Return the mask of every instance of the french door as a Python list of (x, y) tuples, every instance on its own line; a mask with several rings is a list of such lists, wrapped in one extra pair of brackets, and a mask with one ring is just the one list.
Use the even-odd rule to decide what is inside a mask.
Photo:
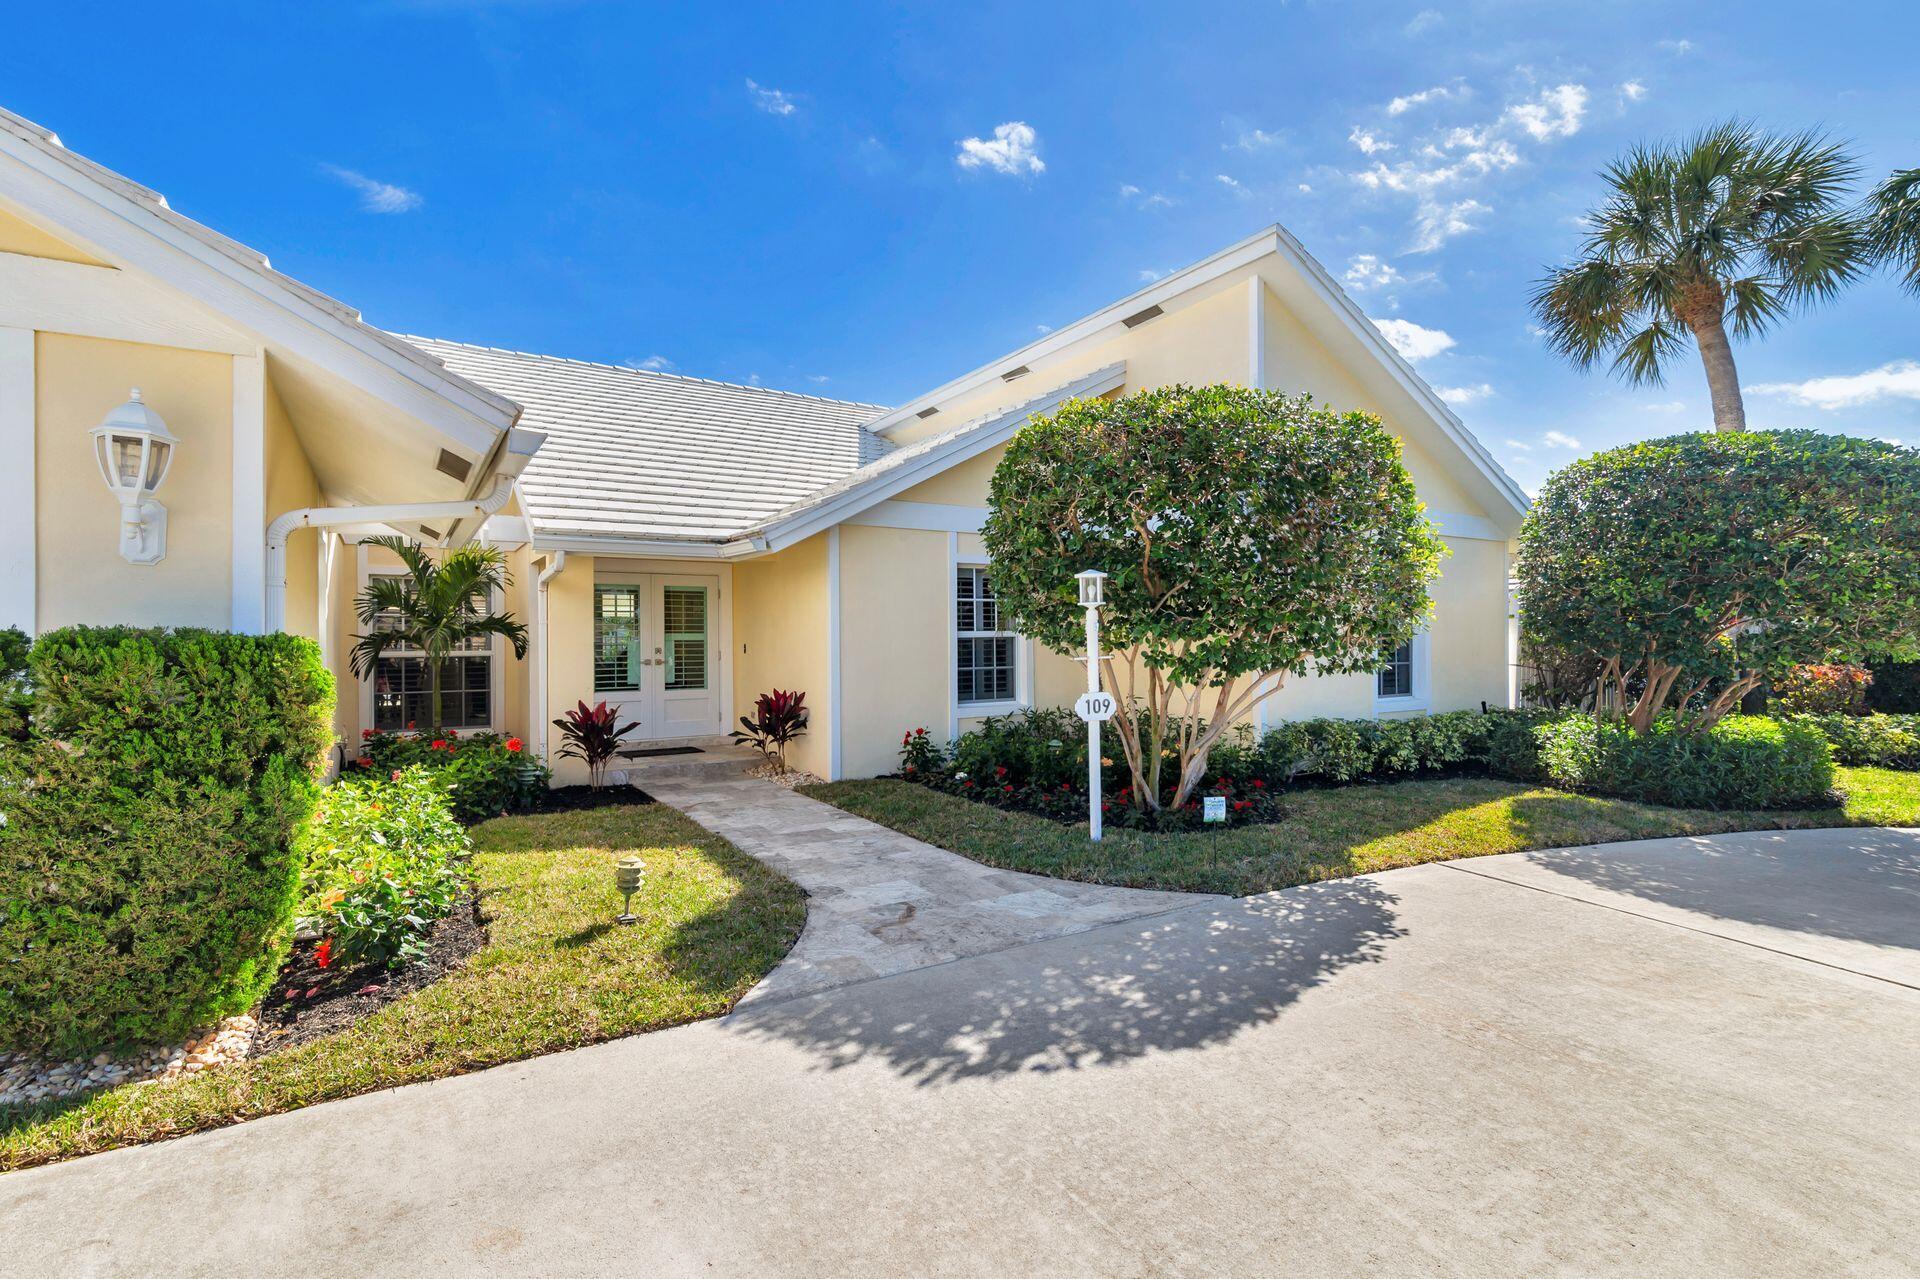
[(620, 710), (623, 719), (640, 721), (634, 738), (651, 740), (710, 735), (722, 731), (721, 660), (718, 619), (719, 578), (695, 575), (624, 573), (597, 577), (595, 588), (594, 661), (595, 696)]

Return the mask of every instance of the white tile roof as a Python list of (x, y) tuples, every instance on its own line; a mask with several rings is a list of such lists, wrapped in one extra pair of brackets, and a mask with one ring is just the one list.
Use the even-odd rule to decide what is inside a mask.
[(522, 405), (520, 425), (548, 436), (519, 481), (521, 501), (537, 535), (549, 537), (718, 540), (744, 533), (888, 452), (889, 446), (863, 426), (886, 411), (880, 406), (417, 337), (405, 338), (454, 372)]

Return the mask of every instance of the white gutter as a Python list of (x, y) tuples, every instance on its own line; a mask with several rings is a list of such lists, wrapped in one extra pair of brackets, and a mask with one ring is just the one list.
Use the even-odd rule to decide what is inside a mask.
[(461, 519), (490, 516), (504, 507), (512, 496), (515, 479), (544, 440), (540, 433), (516, 428), (509, 432), (496, 471), (497, 481), (493, 491), (483, 498), (364, 506), (301, 508), (284, 512), (269, 523), (266, 533), (266, 629), (269, 633), (284, 629), (287, 585), (286, 546), (289, 535), (302, 528), (325, 528), (351, 524), (409, 522), (435, 518)]
[(535, 644), (531, 723), (529, 727), (538, 745), (537, 757), (551, 765), (548, 755), (549, 738), (548, 731), (549, 660), (548, 629), (549, 612), (547, 602), (549, 581), (564, 570), (567, 560), (567, 550), (553, 551), (547, 566), (537, 575), (535, 600), (534, 639)]

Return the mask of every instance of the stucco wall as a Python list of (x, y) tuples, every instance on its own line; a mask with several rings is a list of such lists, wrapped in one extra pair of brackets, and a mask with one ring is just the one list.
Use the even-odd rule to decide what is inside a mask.
[[(265, 514), (268, 521), (289, 510), (322, 505), (322, 495), (309, 461), (271, 379), (266, 383), (265, 416)], [(289, 535), (286, 552), (287, 582), (284, 630), (318, 640), (319, 636), (318, 529), (300, 529)]]
[(921, 726), (944, 739), (950, 718), (948, 665), (953, 648), (948, 629), (948, 574), (950, 533), (843, 525), (841, 543), (843, 771), (850, 776), (866, 776), (890, 771), (897, 766), (900, 734)]
[[(35, 336), (35, 390), (37, 627), (41, 630), (75, 623), (231, 626), (233, 361), (226, 355), (41, 332)], [(119, 553), (120, 506), (101, 480), (88, 433), (137, 386), (181, 443), (157, 497), (169, 510), (166, 558), (154, 565), (131, 565)]]
[(811, 711), (811, 730), (790, 749), (789, 762), (822, 777), (829, 775), (832, 730), (827, 645), (828, 535), (820, 534), (770, 557), (735, 563), (733, 570), (733, 690), (735, 715), (748, 713), (757, 695), (776, 688), (805, 691)]

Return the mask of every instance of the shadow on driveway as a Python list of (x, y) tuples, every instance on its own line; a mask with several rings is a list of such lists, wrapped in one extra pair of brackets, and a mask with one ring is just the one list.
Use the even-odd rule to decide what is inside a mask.
[[(1880, 828), (1853, 828), (1811, 831), (1769, 832), (1652, 840), (1540, 851), (1518, 855), (1523, 865), (1573, 879), (1596, 888), (1712, 918), (1879, 946), (1920, 950), (1920, 833)], [(1483, 865), (1465, 862), (1464, 867), (1498, 875), (1497, 863), (1505, 858)], [(1526, 882), (1546, 883), (1535, 875)]]
[(950, 965), (735, 1014), (726, 1024), (740, 1033), (797, 1042), (818, 1054), (829, 1071), (874, 1058), (921, 1085), (1016, 1073), (1073, 1070), (1223, 1043), (1245, 1027), (1271, 1021), (1302, 995), (1351, 965), (1380, 962), (1392, 941), (1407, 935), (1396, 921), (1395, 897), (1372, 879), (1322, 883), (1237, 901), (1205, 905), (967, 960), (970, 991), (926, 989), (951, 980)]

